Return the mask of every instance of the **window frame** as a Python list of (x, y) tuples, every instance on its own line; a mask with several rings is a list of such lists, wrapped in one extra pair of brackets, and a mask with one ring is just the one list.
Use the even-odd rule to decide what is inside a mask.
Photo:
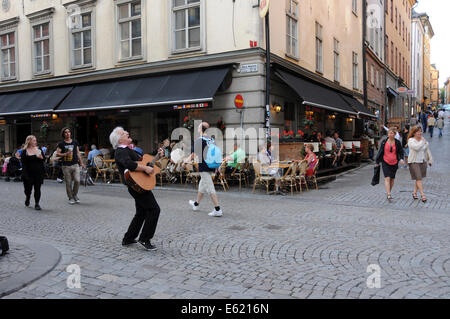
[[(18, 79), (18, 71), (19, 67), (18, 58), (19, 57), (18, 52), (18, 40), (17, 38), (18, 34), (18, 30), (16, 25), (12, 28), (5, 28), (4, 30), (0, 30), (0, 82), (14, 81)], [(10, 44), (5, 47), (9, 53), (8, 62), (9, 72), (9, 76), (5, 77), (3, 75), (3, 65), (2, 60), (3, 54), (2, 52), (4, 49), (1, 43), (1, 37), (12, 33), (14, 34), (14, 44), (12, 47)], [(14, 76), (11, 76), (11, 72), (10, 49), (14, 47)]]
[[(169, 22), (169, 56), (174, 56), (178, 55), (187, 54), (194, 52), (206, 53), (206, 9), (205, 0), (199, 0), (198, 2), (190, 4), (186, 4), (182, 6), (176, 7), (175, 6), (174, 0), (170, 0), (169, 9)], [(176, 49), (176, 34), (175, 36), (176, 28), (176, 12), (174, 11), (185, 10), (187, 15), (189, 8), (197, 7), (197, 5), (200, 9), (200, 45), (195, 47), (189, 47), (181, 49)], [(186, 32), (186, 36), (187, 44), (189, 43), (188, 32)], [(189, 31), (189, 27), (186, 25), (184, 29)]]
[(324, 70), (323, 69), (323, 27), (320, 23), (316, 21), (315, 24), (315, 44), (316, 68), (316, 72), (323, 74)]
[[(91, 19), (91, 25), (88, 27), (77, 29), (76, 30), (69, 28), (69, 58), (70, 70), (74, 71), (82, 69), (95, 69), (96, 65), (96, 11), (94, 6), (90, 7), (82, 8), (79, 14), (79, 16), (81, 19), (80, 23), (82, 23), (82, 16), (90, 13)], [(84, 63), (80, 65), (75, 65), (74, 48), (74, 33), (82, 33), (81, 46), (81, 50), (83, 54), (84, 49), (83, 44), (84, 32), (89, 31), (91, 32), (91, 63)], [(84, 62), (84, 58), (82, 53), (83, 62)]]
[[(141, 60), (145, 60), (147, 54), (146, 45), (146, 17), (145, 13), (146, 5), (146, 0), (114, 0), (115, 12), (115, 27), (116, 37), (115, 46), (116, 60), (119, 64), (137, 61)], [(132, 53), (133, 48), (132, 45), (133, 41), (132, 30), (132, 22), (140, 19), (141, 28), (141, 32), (140, 36), (141, 42), (141, 54), (133, 56)], [(128, 41), (131, 44), (129, 48), (130, 56), (128, 57), (122, 57), (122, 48), (121, 29), (120, 25), (123, 23), (129, 23), (129, 37)], [(126, 18), (120, 18), (120, 13), (119, 6), (127, 4), (129, 7), (129, 14), (131, 11), (131, 4), (135, 2), (140, 2), (141, 6), (141, 11), (140, 15), (136, 16), (131, 16), (131, 15)]]
[(359, 69), (359, 64), (358, 55), (356, 52), (352, 52), (352, 75), (353, 89), (358, 90), (359, 90), (359, 73), (358, 75)]
[[(295, 60), (299, 60), (299, 34), (298, 30), (299, 26), (299, 13), (298, 2), (295, 0), (287, 0), (286, 17), (286, 56)], [(292, 23), (295, 22), (296, 26), (295, 31), (296, 29), (296, 37), (289, 32), (292, 31)], [(291, 7), (294, 2), (296, 8), (294, 13), (292, 11), (292, 7)], [(295, 40), (295, 49), (292, 53), (292, 45)], [(290, 45), (291, 51), (288, 50)], [(289, 42), (289, 47), (288, 45)]]
[(333, 40), (333, 47), (334, 67), (334, 81), (338, 83), (340, 82), (340, 42), (335, 37)]
[[(49, 75), (53, 74), (54, 70), (54, 65), (53, 58), (54, 60), (53, 37), (53, 17), (48, 17), (48, 18), (36, 20), (30, 24), (31, 30), (31, 41), (32, 73), (34, 77), (37, 77), (45, 75)], [(47, 38), (49, 41), (49, 70), (37, 71), (36, 57), (35, 53), (35, 42), (44, 42)], [(40, 39), (36, 41), (34, 37), (34, 27), (43, 25), (49, 23), (49, 36), (38, 38)], [(44, 54), (42, 54), (42, 58), (44, 58)]]
[(352, 0), (352, 13), (356, 16), (358, 16), (358, 0)]

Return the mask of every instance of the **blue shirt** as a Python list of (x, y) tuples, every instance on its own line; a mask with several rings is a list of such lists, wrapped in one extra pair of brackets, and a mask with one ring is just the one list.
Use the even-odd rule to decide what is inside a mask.
[(134, 147), (133, 150), (138, 153), (142, 156), (144, 155), (144, 151), (140, 148), (138, 147)]
[(93, 149), (95, 150), (91, 150), (88, 154), (88, 158), (87, 158), (90, 164), (90, 166), (95, 167), (95, 164), (93, 160), (95, 156), (102, 155), (102, 151), (101, 153), (98, 149)]

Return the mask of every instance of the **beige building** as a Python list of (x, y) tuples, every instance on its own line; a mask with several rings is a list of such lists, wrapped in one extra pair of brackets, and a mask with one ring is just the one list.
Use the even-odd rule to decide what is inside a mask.
[(439, 79), (439, 72), (436, 68), (436, 64), (432, 64), (431, 67), (431, 103), (435, 106), (439, 105), (440, 101)]
[(450, 76), (444, 84), (445, 93), (444, 96), (444, 104), (450, 104)]
[[(265, 128), (265, 66), (264, 19), (259, 18), (258, 1), (154, 0), (5, 0), (0, 13), (1, 64), (0, 93), (0, 152), (11, 151), (31, 132), (43, 142), (53, 145), (59, 138), (59, 130), (66, 125), (71, 125), (80, 144), (87, 145), (93, 143), (109, 147), (108, 134), (115, 125), (127, 126), (145, 151), (153, 150), (161, 139), (170, 135), (173, 129), (184, 125), (189, 127), (193, 119), (207, 120), (214, 126), (221, 119), (228, 127)], [(317, 129), (341, 129), (351, 139), (355, 123), (348, 115), (358, 118), (360, 103), (353, 97), (362, 98), (361, 3), (342, 0), (322, 2), (309, 0), (271, 1), (270, 12), (273, 63), (271, 105), (282, 104), (282, 110), (271, 108), (270, 117), (273, 127), (284, 128), (286, 114), (295, 114), (296, 125), (303, 120), (312, 102), (318, 110)], [(293, 88), (300, 82), (291, 83), (280, 75), (284, 72), (308, 78), (313, 84), (312, 99), (302, 95)], [(237, 93), (244, 97), (244, 112), (236, 112), (234, 101)], [(328, 112), (337, 113), (339, 121), (328, 121)], [(328, 97), (323, 100), (322, 88)]]
[(423, 75), (423, 105), (428, 106), (431, 102), (431, 91), (432, 87), (431, 74), (431, 59), (430, 61), (431, 51), (430, 41), (434, 34), (433, 30), (428, 16), (426, 16), (425, 25), (425, 32), (424, 39), (423, 60), (424, 58), (423, 66), (424, 70)]

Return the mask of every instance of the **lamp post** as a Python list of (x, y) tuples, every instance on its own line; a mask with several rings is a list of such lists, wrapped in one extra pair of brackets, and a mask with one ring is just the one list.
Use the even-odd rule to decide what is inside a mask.
[(265, 18), (265, 24), (266, 46), (266, 93), (265, 100), (266, 104), (265, 117), (266, 139), (268, 145), (271, 141), (271, 136), (270, 113), (270, 37), (269, 14), (269, 8), (270, 0), (260, 0), (259, 5), (259, 13), (261, 18)]

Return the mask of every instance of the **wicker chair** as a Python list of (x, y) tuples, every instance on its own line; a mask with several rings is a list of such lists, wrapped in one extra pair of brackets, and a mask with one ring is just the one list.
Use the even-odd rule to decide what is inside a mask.
[(191, 183), (195, 183), (195, 187), (197, 188), (199, 182), (200, 176), (200, 174), (198, 168), (198, 164), (194, 163), (193, 164), (189, 163), (190, 164), (186, 164), (185, 173), (186, 174), (185, 177), (186, 177), (185, 182), (185, 187), (187, 186), (188, 182)]
[(160, 159), (154, 164), (160, 168), (160, 173), (156, 176), (159, 177), (161, 188), (163, 185), (163, 179), (169, 180), (168, 179), (168, 177), (170, 174), (167, 169), (168, 163), (169, 163), (169, 159), (164, 157)]
[(308, 165), (306, 161), (301, 161), (297, 166), (296, 179), (298, 186), (299, 184), (300, 192), (302, 192), (302, 188), (303, 182), (305, 185), (307, 190), (309, 190), (308, 185), (306, 178), (306, 173), (307, 167)]
[(253, 164), (255, 175), (255, 177), (253, 189), (253, 194), (255, 191), (255, 189), (257, 185), (262, 185), (266, 187), (266, 193), (269, 194), (269, 188), (272, 181), (274, 182), (276, 181), (275, 177), (271, 176), (266, 176), (262, 175), (261, 170), (261, 163), (259, 162), (254, 162)]
[(248, 162), (243, 162), (245, 163), (238, 163), (231, 173), (230, 174), (230, 180), (239, 182), (239, 190), (241, 190), (243, 181), (246, 187), (248, 186), (248, 170), (247, 166)]
[(106, 165), (103, 161), (103, 157), (99, 155), (94, 157), (95, 168), (96, 172), (95, 183), (99, 177), (103, 177), (104, 182), (106, 183), (106, 179), (108, 174), (110, 175), (110, 182), (111, 182), (114, 176), (114, 169), (113, 169)]
[(225, 192), (229, 189), (229, 187), (226, 176), (225, 171), (226, 173), (227, 162), (225, 161), (224, 160), (218, 169), (218, 174), (214, 174), (216, 175), (213, 177), (214, 184), (221, 185), (222, 185), (223, 188)]
[(320, 160), (318, 158), (317, 161), (313, 169), (313, 175), (306, 179), (314, 185), (315, 183), (315, 187), (317, 191), (318, 190), (317, 177), (316, 179), (317, 169), (318, 169)]
[(282, 177), (280, 179), (280, 186), (283, 187), (289, 187), (291, 192), (291, 195), (293, 195), (293, 191), (294, 187), (297, 191), (297, 181), (296, 177), (297, 169), (297, 163), (293, 162)]

